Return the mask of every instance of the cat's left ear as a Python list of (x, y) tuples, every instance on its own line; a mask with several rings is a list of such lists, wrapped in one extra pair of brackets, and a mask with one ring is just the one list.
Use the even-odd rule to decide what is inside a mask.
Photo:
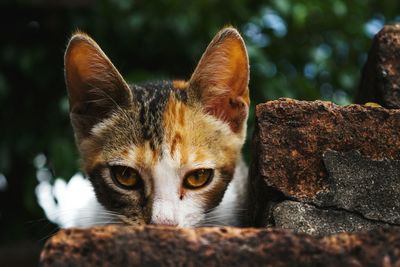
[(228, 123), (232, 130), (237, 133), (242, 131), (247, 118), (249, 105), (250, 102), (248, 85), (249, 81), (249, 60), (244, 42), (238, 31), (231, 26), (220, 31), (211, 42), (206, 50), (192, 75), (189, 83), (191, 96), (199, 100), (207, 112)]
[(111, 115), (116, 110), (130, 106), (133, 97), (128, 85), (124, 80), (121, 75), (94, 40), (87, 35), (79, 32), (72, 36), (68, 44), (65, 54), (65, 76), (69, 99), (71, 121), (78, 138), (89, 135), (93, 126), (97, 123)]

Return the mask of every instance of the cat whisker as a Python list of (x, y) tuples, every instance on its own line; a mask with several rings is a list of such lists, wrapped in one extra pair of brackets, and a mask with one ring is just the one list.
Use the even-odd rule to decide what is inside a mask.
[(207, 227), (224, 226), (231, 226), (227, 223), (222, 222), (218, 221), (214, 221), (216, 222), (201, 222), (197, 225), (195, 226), (198, 227)]
[[(231, 209), (230, 208), (229, 213), (222, 213), (224, 214), (228, 214), (226, 215), (232, 214), (236, 214), (243, 213), (248, 210), (244, 209)], [(219, 211), (213, 211), (211, 212), (205, 213), (205, 215), (223, 214)]]
[[(230, 211), (245, 211), (249, 209), (246, 208), (234, 208), (230, 209)], [(216, 206), (216, 207), (206, 210), (205, 213), (209, 213), (214, 211), (220, 206)]]
[(244, 216), (245, 215), (241, 212), (232, 212), (224, 214), (220, 213), (214, 214), (213, 213), (209, 213), (205, 215), (205, 218), (210, 219), (227, 218), (234, 216), (236, 217), (240, 216)]
[(36, 241), (39, 243), (43, 242), (43, 241), (48, 239), (55, 235), (61, 228), (57, 227), (51, 231), (49, 232), (51, 233), (47, 234), (38, 240)]
[[(79, 214), (76, 208), (71, 208), (69, 209), (62, 209), (54, 211), (48, 214), (47, 213), (49, 220), (59, 225), (64, 226), (61, 228), (74, 227), (87, 227), (101, 224), (120, 223), (121, 221), (119, 213), (112, 211), (99, 209), (94, 212), (93, 209), (87, 208), (78, 208)], [(36, 221), (39, 223), (45, 219)]]
[[(209, 217), (206, 218), (202, 221), (215, 221), (227, 219), (232, 218), (232, 215), (228, 215), (230, 216), (225, 216)], [(235, 218), (239, 218), (242, 216), (236, 215)]]
[(25, 222), (24, 224), (29, 225), (33, 225), (38, 224), (43, 222), (47, 222), (49, 219), (45, 217), (42, 218), (30, 220)]
[[(92, 214), (89, 212), (86, 214), (79, 215), (79, 217), (85, 216), (90, 217), (96, 217), (101, 216), (106, 217), (104, 216), (112, 217), (116, 217), (120, 214), (116, 214), (100, 213)], [(69, 210), (67, 211), (61, 211), (49, 213), (52, 217), (60, 217), (66, 214), (72, 214), (76, 212), (75, 210)]]
[(115, 221), (106, 220), (104, 221), (97, 221), (93, 223), (94, 222), (88, 222), (82, 221), (78, 222), (76, 226), (70, 227), (65, 227), (68, 228), (88, 228), (96, 226), (103, 226), (113, 224), (122, 224), (121, 222)]
[[(121, 215), (117, 212), (115, 212), (107, 210), (96, 210), (96, 215), (104, 214), (107, 215), (114, 215), (116, 216)], [(61, 209), (54, 212), (51, 213), (53, 214), (62, 214), (70, 212), (76, 212), (76, 208), (70, 208), (68, 209)], [(89, 212), (87, 213), (93, 212), (93, 209), (89, 208), (79, 208), (79, 211), (82, 212)]]
[[(125, 116), (129, 117), (129, 113), (128, 115), (126, 109), (124, 109), (119, 105), (117, 101), (110, 96), (106, 91), (95, 87), (92, 87), (96, 89), (91, 90), (95, 93), (96, 93), (101, 96), (105, 96), (106, 98), (96, 100), (99, 102), (105, 100), (103, 99), (108, 99), (112, 101), (116, 108), (117, 106), (118, 110), (122, 112)], [(90, 100), (93, 101), (97, 101), (95, 100)]]
[[(114, 221), (106, 220), (104, 221), (98, 221), (90, 226), (95, 226), (108, 225), (113, 224), (120, 225), (125, 223), (118, 221)], [(41, 242), (50, 238), (56, 234), (59, 230), (63, 229), (64, 228), (56, 227), (55, 229), (51, 230), (51, 232), (38, 240), (38, 242)], [(82, 228), (78, 226), (77, 228)]]

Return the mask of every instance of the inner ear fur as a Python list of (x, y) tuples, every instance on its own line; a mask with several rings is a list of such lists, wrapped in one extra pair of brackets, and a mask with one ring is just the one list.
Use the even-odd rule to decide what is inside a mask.
[(234, 132), (238, 132), (242, 130), (246, 122), (250, 100), (248, 87), (249, 79), (249, 62), (246, 48), (243, 40), (238, 31), (231, 26), (220, 31), (213, 39), (202, 56), (189, 82), (189, 87), (193, 97), (201, 102), (207, 112), (228, 123)]
[(118, 71), (94, 40), (84, 33), (78, 32), (73, 35), (70, 40), (67, 47), (64, 60), (65, 66), (65, 78), (69, 97), (70, 111), (72, 123), (78, 135), (84, 135), (88, 134), (92, 126), (99, 121), (112, 113), (115, 109), (129, 106), (132, 100), (132, 95), (131, 90)]

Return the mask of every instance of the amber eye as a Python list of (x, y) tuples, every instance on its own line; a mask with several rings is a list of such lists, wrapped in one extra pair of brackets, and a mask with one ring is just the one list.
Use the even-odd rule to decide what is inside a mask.
[(187, 174), (184, 179), (183, 184), (183, 186), (189, 189), (197, 189), (206, 185), (210, 182), (213, 176), (214, 172), (212, 169), (198, 169)]
[(112, 177), (115, 183), (119, 186), (125, 189), (138, 189), (142, 187), (143, 183), (139, 173), (134, 169), (129, 167), (123, 166), (110, 166)]

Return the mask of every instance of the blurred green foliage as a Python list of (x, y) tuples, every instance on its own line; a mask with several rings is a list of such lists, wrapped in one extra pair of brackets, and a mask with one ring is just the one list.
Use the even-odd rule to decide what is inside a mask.
[(53, 1), (4, 1), (0, 6), (0, 20), (2, 27), (0, 47), (0, 130), (0, 174), (4, 174), (8, 182), (8, 188), (0, 192), (0, 228), (9, 230), (1, 232), (0, 240), (18, 239), (27, 236), (38, 238), (37, 230), (27, 229), (25, 222), (44, 216), (35, 201), (34, 188), (37, 182), (33, 160), (40, 152), (46, 155), (56, 175), (68, 179), (79, 169), (79, 163), (68, 116), (68, 106), (63, 77), (63, 51), (69, 36), (74, 30), (79, 29), (88, 32), (102, 47), (129, 82), (139, 82), (147, 80), (178, 78), (188, 78), (205, 48), (215, 33), (225, 25), (231, 24), (241, 31), (246, 42), (251, 62), (251, 87), (252, 106), (249, 127), (251, 132), (254, 113), (254, 104), (281, 97), (289, 97), (308, 100), (321, 99), (334, 101), (339, 104), (350, 103), (357, 87), (361, 68), (365, 60), (373, 35), (386, 23), (400, 21), (400, 3), (396, 0), (375, 1), (313, 0), (286, 0), (256, 1), (235, 0), (223, 1), (210, 0), (186, 1), (171, 0), (145, 1), (120, 0), (100, 1)]

